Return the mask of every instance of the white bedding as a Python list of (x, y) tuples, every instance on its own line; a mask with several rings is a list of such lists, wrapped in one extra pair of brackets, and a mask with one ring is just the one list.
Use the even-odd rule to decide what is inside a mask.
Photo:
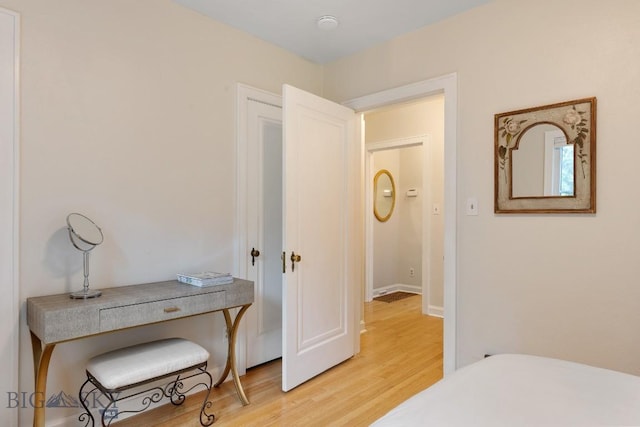
[(618, 426), (640, 426), (640, 377), (566, 361), (526, 355), (495, 355), (463, 368), (409, 399), (375, 422), (374, 427), (401, 426), (591, 426), (597, 425)]

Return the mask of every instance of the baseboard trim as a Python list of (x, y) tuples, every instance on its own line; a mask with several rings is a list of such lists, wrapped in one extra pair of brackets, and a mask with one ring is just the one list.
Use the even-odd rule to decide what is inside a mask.
[(427, 309), (427, 314), (431, 316), (437, 317), (444, 318), (444, 311), (443, 307), (439, 306), (437, 306), (429, 305)]
[(396, 283), (396, 284), (389, 285), (384, 287), (373, 289), (373, 298), (383, 295), (395, 292), (399, 292), (399, 291), (419, 294), (423, 293), (420, 286), (409, 285), (407, 284)]

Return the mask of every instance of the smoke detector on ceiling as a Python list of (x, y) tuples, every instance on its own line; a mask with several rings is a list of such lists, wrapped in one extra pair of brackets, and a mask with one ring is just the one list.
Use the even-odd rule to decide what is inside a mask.
[(338, 21), (336, 17), (331, 15), (324, 15), (317, 19), (317, 24), (318, 28), (322, 30), (329, 31), (334, 29), (338, 27)]

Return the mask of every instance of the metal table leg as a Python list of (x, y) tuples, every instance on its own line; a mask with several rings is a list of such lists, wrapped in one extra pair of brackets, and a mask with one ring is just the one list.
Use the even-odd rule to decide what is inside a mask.
[(224, 309), (223, 312), (226, 324), (228, 337), (228, 349), (226, 365), (224, 370), (214, 387), (219, 387), (231, 372), (236, 390), (243, 405), (248, 405), (249, 401), (244, 391), (237, 371), (235, 350), (236, 346), (236, 337), (239, 323), (244, 314), (251, 304), (243, 305), (233, 321), (232, 320), (228, 309)]
[(34, 411), (33, 427), (45, 427), (46, 392), (46, 386), (49, 363), (56, 344), (49, 344), (43, 345), (39, 338), (31, 332), (31, 337), (33, 357), (34, 369), (35, 391), (36, 403)]

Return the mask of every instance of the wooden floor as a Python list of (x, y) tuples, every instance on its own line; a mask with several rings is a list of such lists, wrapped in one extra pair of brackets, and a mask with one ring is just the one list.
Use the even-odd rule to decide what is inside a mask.
[[(365, 320), (367, 331), (361, 335), (361, 350), (359, 354), (287, 393), (281, 392), (281, 364), (279, 360), (249, 370), (241, 380), (251, 404), (243, 407), (238, 399), (232, 382), (228, 381), (212, 392), (216, 419), (214, 426), (366, 426), (412, 395), (434, 383), (442, 377), (442, 319), (420, 314), (421, 296), (415, 296), (390, 303), (375, 301), (365, 304)], [(198, 413), (204, 395), (194, 394), (180, 407), (167, 405), (115, 424), (119, 427), (134, 426), (157, 426), (162, 427), (199, 426)]]

